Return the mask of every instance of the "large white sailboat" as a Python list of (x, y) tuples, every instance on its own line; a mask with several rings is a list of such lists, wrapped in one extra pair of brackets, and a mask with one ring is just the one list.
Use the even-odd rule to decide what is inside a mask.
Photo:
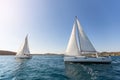
[(25, 40), (18, 52), (17, 51), (16, 58), (23, 59), (29, 59), (33, 57), (30, 55), (30, 52), (28, 42), (28, 34), (25, 38)]
[[(97, 52), (88, 38), (82, 28), (78, 19), (77, 18), (76, 16), (75, 20), (71, 34), (68, 44), (65, 55), (67, 56), (64, 57), (64, 61), (67, 62), (72, 62), (87, 63), (111, 63), (112, 59), (111, 61), (111, 57), (100, 57), (98, 56), (98, 52)], [(95, 54), (97, 55), (94, 57), (81, 56), (83, 55), (81, 54), (92, 54), (90, 53)]]

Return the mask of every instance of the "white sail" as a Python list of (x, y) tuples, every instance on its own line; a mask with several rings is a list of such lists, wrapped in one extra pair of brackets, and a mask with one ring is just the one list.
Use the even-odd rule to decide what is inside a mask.
[(66, 51), (66, 55), (76, 56), (79, 55), (79, 50), (76, 37), (76, 22), (74, 22), (73, 28), (71, 34), (68, 44)]
[(77, 27), (78, 27), (79, 36), (78, 40), (79, 38), (80, 50), (82, 52), (96, 52), (96, 51), (92, 44), (84, 32), (82, 28), (78, 19), (76, 18)]
[(25, 55), (26, 54), (30, 54), (28, 43), (28, 36), (26, 36), (25, 40), (19, 51), (18, 51), (16, 55), (19, 56)]
[[(64, 59), (65, 62), (73, 62), (88, 63), (111, 63), (111, 57), (98, 57), (97, 52), (88, 38), (84, 32), (82, 28), (78, 19), (77, 18), (76, 16), (75, 22), (73, 26), (72, 32), (70, 37), (66, 52), (67, 52), (67, 54), (71, 55), (69, 56), (65, 56)], [(94, 57), (86, 57), (86, 55), (81, 55), (81, 53), (94, 53), (96, 54), (96, 58)], [(77, 43), (78, 41), (78, 45)]]

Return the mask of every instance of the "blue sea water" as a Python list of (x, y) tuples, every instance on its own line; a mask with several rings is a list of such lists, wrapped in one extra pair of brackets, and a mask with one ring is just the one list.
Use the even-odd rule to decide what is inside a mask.
[(0, 80), (120, 80), (120, 57), (112, 57), (112, 61), (113, 60), (111, 64), (82, 64), (76, 63), (78, 64), (70, 63), (65, 64), (63, 60), (63, 56), (49, 55), (41, 55), (39, 56), (33, 56), (32, 59), (24, 60), (20, 60), (13, 58), (16, 56), (0, 56)]

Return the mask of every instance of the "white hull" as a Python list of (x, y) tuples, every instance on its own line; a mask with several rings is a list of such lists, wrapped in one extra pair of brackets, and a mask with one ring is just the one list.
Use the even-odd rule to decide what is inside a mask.
[(111, 57), (92, 57), (78, 56), (68, 56), (64, 57), (64, 59), (65, 62), (70, 62), (83, 63), (111, 63), (112, 59), (111, 61)]
[(16, 56), (16, 59), (29, 59), (33, 57), (30, 55), (23, 55), (21, 56)]

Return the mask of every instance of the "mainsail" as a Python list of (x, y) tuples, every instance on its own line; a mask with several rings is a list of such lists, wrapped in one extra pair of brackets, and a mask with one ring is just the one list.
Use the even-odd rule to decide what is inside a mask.
[(30, 54), (28, 42), (28, 35), (27, 35), (24, 42), (19, 51), (18, 51), (16, 55), (19, 56), (25, 55), (26, 54)]
[(76, 18), (77, 27), (78, 27), (79, 38), (77, 39), (79, 39), (80, 49), (81, 52), (96, 52), (96, 51), (92, 44), (84, 32), (82, 28), (78, 19)]
[[(86, 53), (87, 51), (87, 53), (91, 52), (95, 52), (96, 54), (96, 51), (92, 44), (84, 32), (82, 28), (78, 19), (76, 18), (78, 17), (76, 17), (73, 27), (70, 38), (68, 44), (66, 51), (67, 56), (68, 55), (75, 56), (79, 55), (79, 57), (82, 52)], [(79, 42), (79, 43), (78, 45), (77, 38)], [(78, 31), (78, 35), (77, 32), (76, 31)]]

